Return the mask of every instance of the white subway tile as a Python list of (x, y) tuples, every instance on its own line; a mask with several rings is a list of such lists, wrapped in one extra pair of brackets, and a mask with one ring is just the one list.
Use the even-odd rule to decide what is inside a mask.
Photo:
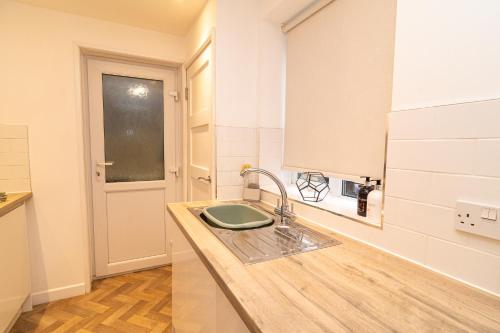
[(27, 153), (28, 151), (28, 140), (26, 139), (11, 139), (11, 151), (14, 152), (23, 153)]
[(390, 197), (386, 197), (384, 211), (385, 217), (385, 221), (390, 224), (398, 226), (405, 229), (410, 230), (466, 246), (472, 246), (477, 249), (483, 251), (497, 255), (500, 255), (500, 241), (495, 240), (455, 230), (455, 224), (454, 220), (455, 210), (443, 207), (424, 204), (412, 201), (398, 199)]
[(413, 201), (399, 199), (387, 196), (385, 201), (384, 210), (384, 215), (385, 219), (388, 223), (424, 234), (450, 240), (456, 239), (459, 235), (454, 226), (454, 218), (455, 210), (443, 207), (424, 204)]
[(433, 174), (431, 190), (429, 194), (430, 202), (433, 204), (455, 208), (457, 200), (461, 200), (466, 201), (482, 203), (496, 206), (500, 206), (500, 178), (481, 177), (462, 175), (438, 174)]
[(257, 135), (257, 130), (254, 128), (232, 127), (223, 127), (219, 126), (217, 129), (217, 157), (240, 156), (258, 156)]
[(272, 142), (277, 143), (281, 143), (282, 141), (282, 132), (283, 130), (279, 128), (261, 128), (259, 129), (260, 141), (268, 143)]
[(495, 100), (466, 103), (435, 107), (435, 117), (436, 131), (435, 138), (500, 138), (500, 126), (497, 125), (500, 123), (500, 99)]
[(1, 139), (0, 137), (0, 153), (9, 152), (11, 151), (11, 139)]
[(0, 166), (0, 179), (6, 180), (7, 179), (28, 179), (29, 177), (29, 167), (26, 165), (22, 165), (20, 166)]
[(387, 169), (386, 180), (386, 195), (401, 198), (423, 202), (428, 202), (429, 198), (429, 192), (431, 187), (432, 173), (416, 171), (406, 170)]
[(456, 202), (462, 192), (469, 190), (465, 188), (463, 182), (464, 178), (469, 176), (460, 175), (442, 174), (432, 174), (431, 179), (431, 185), (429, 188), (428, 197), (428, 201), (433, 204), (452, 208), (456, 208)]
[(388, 150), (387, 165), (389, 168), (425, 171), (432, 171), (453, 173), (466, 174), (473, 174), (476, 167), (478, 157), (477, 144), (476, 140), (426, 140), (424, 141), (414, 140), (408, 141), (389, 141)]
[(0, 153), (0, 165), (28, 165), (29, 163), (28, 154), (26, 153), (16, 153), (11, 152), (7, 153)]
[[(493, 140), (479, 140), (477, 144), (477, 153), (476, 158), (474, 162), (475, 167), (474, 174), (483, 176), (487, 176), (500, 177), (500, 139)], [(499, 121), (496, 125), (500, 125)]]
[(217, 174), (217, 185), (224, 186), (242, 186), (243, 184), (243, 177), (240, 176), (240, 172), (238, 171), (218, 171)]
[(426, 257), (427, 236), (423, 234), (411, 231), (388, 223), (384, 223), (383, 236), (384, 240), (384, 248), (407, 258), (424, 264)]
[(27, 127), (25, 126), (5, 125), (0, 125), (0, 138), (27, 138)]
[(430, 108), (428, 109), (420, 109), (404, 111), (392, 112), (389, 115), (389, 139), (425, 139), (434, 138), (436, 130), (434, 110)]
[(226, 172), (218, 171), (217, 174), (217, 185), (223, 186), (232, 185), (232, 177), (231, 172)]
[(403, 111), (391, 112), (389, 116), (390, 125), (389, 136), (390, 139), (438, 139), (491, 138), (500, 138), (500, 126), (497, 125), (500, 121), (500, 99), (495, 100), (449, 105), (425, 108)]
[(427, 264), (431, 267), (437, 270), (489, 290), (498, 294), (500, 293), (500, 257), (479, 251), (449, 242), (431, 237), (428, 240)]
[(217, 199), (220, 200), (233, 200), (233, 199), (237, 200), (242, 198), (242, 194), (243, 188), (242, 186), (217, 186)]
[(245, 157), (237, 156), (235, 157), (219, 157), (217, 164), (218, 171), (240, 171), (243, 164), (250, 164), (254, 167), (258, 166), (258, 157), (243, 156)]
[(244, 182), (244, 178), (240, 175), (240, 171), (232, 171), (231, 174), (231, 179), (232, 185), (236, 185), (243, 186)]
[(0, 178), (0, 191), (5, 192), (24, 192), (31, 191), (31, 187), (30, 180), (28, 179), (17, 179), (1, 180)]

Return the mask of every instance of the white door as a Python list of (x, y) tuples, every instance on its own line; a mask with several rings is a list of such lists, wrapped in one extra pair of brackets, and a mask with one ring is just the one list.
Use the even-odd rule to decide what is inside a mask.
[(188, 201), (208, 200), (212, 198), (213, 188), (212, 180), (213, 178), (212, 170), (214, 161), (213, 156), (213, 137), (212, 110), (213, 74), (212, 47), (210, 43), (194, 60), (187, 68), (186, 76), (187, 86), (188, 150), (187, 154), (188, 158), (187, 195)]
[(172, 70), (93, 59), (88, 59), (88, 80), (92, 175), (95, 263), (95, 273), (98, 277), (166, 264), (170, 262), (167, 240), (165, 217), (166, 202), (176, 201), (176, 174), (166, 171), (176, 168), (176, 142), (175, 99), (168, 93), (176, 91), (176, 72)]

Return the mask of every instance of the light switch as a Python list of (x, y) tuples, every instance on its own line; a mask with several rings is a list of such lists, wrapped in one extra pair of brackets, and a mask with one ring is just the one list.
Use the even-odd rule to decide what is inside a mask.
[(489, 213), (490, 209), (488, 208), (482, 208), (481, 214), (481, 218), (485, 219), (489, 219)]
[(488, 219), (494, 221), (498, 220), (497, 219), (497, 210), (493, 208), (494, 209), (489, 209)]

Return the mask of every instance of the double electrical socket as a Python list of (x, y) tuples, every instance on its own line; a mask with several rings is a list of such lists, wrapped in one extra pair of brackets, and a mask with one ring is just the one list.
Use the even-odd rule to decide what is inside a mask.
[(498, 207), (487, 206), (483, 204), (461, 201), (457, 201), (456, 209), (455, 222), (456, 229), (462, 231), (500, 240), (500, 208)]

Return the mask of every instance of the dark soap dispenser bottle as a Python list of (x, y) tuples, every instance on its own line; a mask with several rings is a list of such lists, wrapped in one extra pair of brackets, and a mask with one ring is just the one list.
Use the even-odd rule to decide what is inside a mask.
[(374, 188), (375, 187), (371, 184), (370, 177), (360, 177), (365, 179), (365, 183), (364, 184), (360, 186), (358, 194), (357, 207), (357, 214), (360, 216), (366, 217), (367, 215), (367, 207), (368, 195)]

